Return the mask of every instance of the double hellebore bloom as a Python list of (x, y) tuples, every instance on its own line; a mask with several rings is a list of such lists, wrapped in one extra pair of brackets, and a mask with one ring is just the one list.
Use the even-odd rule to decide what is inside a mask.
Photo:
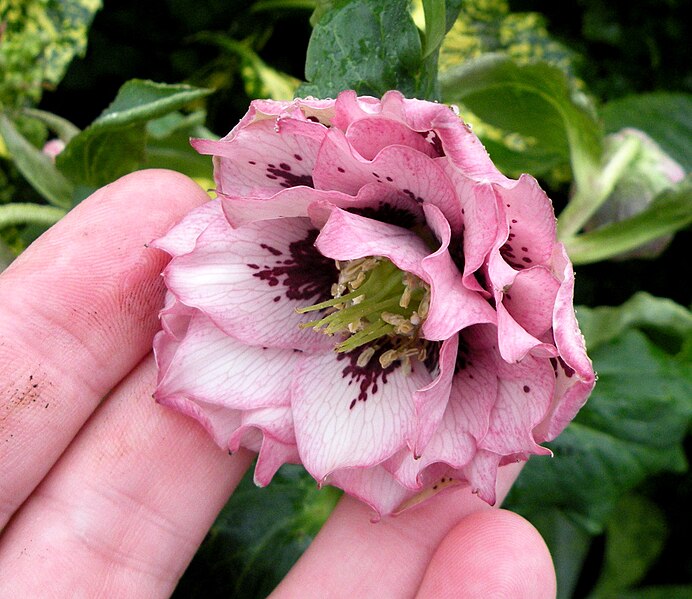
[(169, 293), (154, 346), (160, 374), (155, 399), (196, 418), (222, 447), (234, 452), (242, 446), (258, 452), (255, 483), (265, 486), (283, 463), (301, 463), (320, 484), (333, 484), (368, 503), (381, 515), (397, 512), (454, 484), (467, 484), (486, 501), (494, 504), (497, 467), (550, 451), (539, 444), (554, 438), (576, 414), (594, 385), (594, 376), (572, 308), (573, 270), (562, 246), (556, 242), (556, 224), (551, 202), (532, 177), (509, 180), (496, 169), (479, 141), (451, 108), (389, 92), (380, 100), (345, 91), (335, 100), (255, 101), (239, 124), (221, 141), (194, 140), (197, 151), (213, 155), (218, 198), (195, 210), (154, 244), (173, 256), (164, 274)]

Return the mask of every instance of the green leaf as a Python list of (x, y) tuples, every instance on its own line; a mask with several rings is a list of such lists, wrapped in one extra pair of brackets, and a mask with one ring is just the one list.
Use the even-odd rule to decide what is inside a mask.
[(70, 201), (73, 191), (72, 185), (58, 170), (47, 155), (31, 144), (18, 130), (5, 114), (0, 113), (0, 134), (9, 152), (10, 156), (17, 168), (30, 184), (47, 200), (55, 206), (66, 208), (70, 206)]
[(625, 590), (641, 581), (654, 561), (662, 551), (668, 531), (664, 514), (653, 502), (642, 496), (636, 495), (627, 495), (620, 500), (606, 526), (606, 547), (604, 565), (599, 579), (589, 599), (611, 599), (619, 591)]
[(300, 84), (299, 80), (285, 73), (280, 72), (266, 64), (248, 45), (221, 34), (203, 33), (196, 37), (201, 41), (210, 42), (240, 57), (241, 61), (240, 74), (243, 80), (247, 95), (251, 98), (269, 98), (277, 100), (291, 100)]
[(445, 0), (422, 0), (425, 18), (425, 28), (424, 45), (422, 55), (423, 59), (427, 57), (437, 50), (438, 50), (443, 40), (447, 30), (446, 21), (446, 13)]
[(91, 188), (99, 187), (141, 167), (146, 163), (147, 122), (180, 109), (184, 106), (209, 94), (210, 90), (183, 85), (171, 85), (139, 80), (131, 80), (122, 86), (112, 104), (88, 127), (72, 139), (56, 160), (57, 165), (72, 181)]
[(591, 535), (555, 507), (539, 510), (532, 513), (532, 523), (537, 529), (549, 547), (555, 568), (557, 580), (557, 599), (569, 599), (572, 595), (579, 578), (580, 573), (591, 543)]
[(172, 598), (198, 598), (208, 599), (234, 597), (267, 597), (310, 543), (332, 510), (340, 494), (331, 486), (318, 490), (315, 482), (301, 467), (289, 465), (281, 468), (269, 486), (259, 490), (253, 485), (251, 472), (246, 476), (217, 519), (200, 550), (180, 582)]
[(0, 229), (6, 227), (20, 224), (33, 223), (47, 227), (52, 225), (62, 218), (67, 212), (63, 209), (52, 206), (44, 206), (33, 203), (9, 203), (4, 205), (0, 205)]
[(656, 586), (646, 587), (632, 591), (622, 592), (617, 595), (614, 599), (689, 599), (692, 595), (692, 585), (664, 585)]
[(626, 97), (609, 102), (603, 108), (601, 112), (607, 133), (616, 132), (625, 127), (633, 127), (646, 132), (673, 158), (688, 172), (692, 170), (692, 156), (689, 151), (689, 145), (692, 138), (692, 94), (657, 92)]
[(334, 97), (343, 90), (354, 89), (360, 94), (380, 96), (389, 89), (397, 89), (407, 96), (416, 96), (420, 90), (428, 91), (432, 87), (430, 71), (424, 71), (421, 59), (421, 44), (419, 32), (410, 14), (408, 0), (351, 0), (346, 2), (330, 3), (315, 26), (308, 46), (305, 71), (308, 83), (298, 88), (297, 95), (312, 95), (318, 97)]
[(637, 248), (653, 240), (673, 233), (688, 226), (692, 221), (692, 177), (688, 176), (684, 181), (658, 195), (648, 208), (633, 217), (601, 227), (591, 232), (563, 240), (573, 264), (586, 264), (606, 259)]
[(547, 444), (554, 452), (555, 458), (530, 460), (513, 489), (507, 505), (530, 518), (536, 513), (554, 506), (591, 534), (599, 533), (622, 496), (650, 475), (664, 471), (682, 471), (687, 465), (680, 445), (692, 418), (692, 367), (689, 363), (673, 360), (638, 331), (630, 330), (620, 337), (593, 350), (592, 357), (599, 379), (592, 396), (576, 418), (556, 440)]
[(213, 168), (212, 161), (206, 156), (200, 155), (191, 148), (189, 141), (191, 137), (210, 139), (216, 137), (203, 126), (206, 119), (205, 111), (197, 111), (188, 115), (184, 115), (179, 112), (174, 112), (147, 123), (148, 139), (146, 149), (146, 167), (151, 168), (166, 168), (178, 171), (194, 179), (204, 186), (213, 186)]
[(46, 111), (30, 108), (25, 108), (21, 112), (27, 116), (36, 119), (44, 124), (62, 140), (66, 143), (81, 131), (74, 124), (58, 115)]
[(593, 107), (584, 94), (577, 90), (560, 68), (545, 62), (523, 64), (506, 56), (492, 53), (451, 68), (439, 77), (445, 102), (460, 102), (486, 123), (507, 132), (515, 132), (532, 141), (533, 145), (563, 161), (570, 160), (576, 180), (587, 180), (599, 164), (602, 150), (602, 133)]
[(659, 345), (673, 353), (678, 351), (685, 339), (692, 338), (692, 313), (687, 309), (666, 298), (658, 298), (644, 292), (638, 292), (622, 305), (615, 307), (602, 306), (594, 308), (579, 306), (577, 310), (578, 320), (588, 348), (592, 351), (615, 339), (628, 329), (638, 328), (663, 341)]
[(4, 26), (0, 51), (0, 72), (4, 73), (0, 81), (0, 104), (17, 107), (26, 100), (37, 102), (45, 88), (57, 85), (61, 80), (68, 66), (74, 57), (83, 54), (86, 47), (88, 29), (96, 12), (101, 6), (101, 0), (24, 0), (20, 2), (1, 3), (0, 8), (0, 21)]
[[(519, 64), (529, 64), (539, 61), (547, 62), (563, 71), (572, 82), (576, 81), (572, 74), (573, 54), (550, 36), (546, 29), (543, 17), (536, 13), (511, 13), (508, 0), (464, 0), (458, 18), (445, 38), (441, 48), (439, 62), (441, 77), (445, 78), (450, 70), (491, 53), (505, 56), (514, 60)], [(475, 133), (480, 137), (494, 161), (502, 171), (516, 175), (527, 172), (537, 175), (553, 175), (552, 170), (569, 162), (565, 152), (546, 149), (534, 136), (519, 136), (516, 132), (491, 127), (468, 107), (461, 105), (463, 119), (473, 125)], [(454, 88), (449, 95), (443, 95), (444, 102), (462, 104)]]

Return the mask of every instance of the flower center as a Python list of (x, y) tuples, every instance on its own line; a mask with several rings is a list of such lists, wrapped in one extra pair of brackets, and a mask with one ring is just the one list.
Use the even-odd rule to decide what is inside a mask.
[[(429, 286), (415, 275), (400, 270), (388, 259), (375, 256), (355, 260), (335, 262), (339, 273), (338, 281), (332, 285), (331, 291), (333, 299), (297, 309), (300, 314), (320, 310), (328, 310), (323, 318), (299, 325), (330, 335), (338, 334), (346, 337), (334, 347), (339, 352), (349, 352), (366, 345), (358, 358), (358, 365), (364, 367), (377, 352), (381, 368), (386, 368), (397, 359), (408, 365), (409, 358), (415, 355), (421, 360), (425, 359), (426, 343), (419, 338), (419, 330), (428, 313), (430, 297)], [(385, 352), (378, 352), (385, 344), (390, 347)]]

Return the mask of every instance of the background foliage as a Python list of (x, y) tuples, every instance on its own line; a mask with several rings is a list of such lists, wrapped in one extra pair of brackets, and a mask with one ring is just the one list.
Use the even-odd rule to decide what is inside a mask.
[[(505, 505), (532, 520), (546, 538), (556, 562), (560, 598), (673, 599), (692, 596), (692, 553), (677, 548), (689, 546), (692, 476), (687, 468), (692, 446), (692, 321), (687, 261), (692, 217), (690, 181), (654, 180), (645, 145), (608, 136), (625, 128), (641, 129), (688, 174), (692, 131), (692, 80), (683, 48), (689, 36), (681, 0), (549, 2), (545, 0), (322, 0), (204, 0), (124, 0), (101, 7), (99, 0), (0, 0), (0, 269), (36, 237), (94, 189), (132, 170), (153, 166), (175, 168), (211, 188), (211, 163), (188, 148), (188, 137), (223, 135), (236, 123), (253, 97), (291, 98), (294, 93), (332, 96), (345, 87), (376, 95), (395, 87), (408, 95), (456, 103), (502, 169), (509, 174), (531, 172), (548, 189), (560, 216), (560, 235), (577, 267), (578, 316), (600, 380), (590, 401), (564, 433), (550, 445), (555, 458), (530, 460)], [(259, 491), (246, 478), (221, 514), (175, 592), (178, 597), (264, 597), (309, 544), (339, 497), (334, 489), (320, 490), (298, 467), (283, 467), (270, 487)], [(629, 211), (618, 220), (596, 226), (591, 220), (617, 203)], [(66, 145), (56, 158), (42, 151), (45, 141), (58, 138)], [(650, 245), (647, 259), (631, 257)]]

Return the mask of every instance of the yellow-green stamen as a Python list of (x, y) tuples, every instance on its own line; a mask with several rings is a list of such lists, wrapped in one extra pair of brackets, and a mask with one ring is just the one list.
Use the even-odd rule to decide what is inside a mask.
[[(429, 287), (416, 276), (398, 269), (390, 260), (380, 257), (370, 257), (356, 260), (337, 262), (340, 280), (331, 287), (334, 298), (314, 305), (297, 309), (300, 314), (320, 310), (328, 310), (328, 314), (322, 318), (300, 325), (305, 328), (309, 327), (329, 335), (340, 334), (348, 336), (334, 348), (340, 352), (348, 352), (382, 338), (398, 338), (397, 349), (386, 352), (380, 358), (380, 363), (384, 357), (387, 364), (420, 352), (414, 348), (418, 339), (418, 331), (427, 314), (429, 303)], [(365, 366), (375, 352), (366, 347), (357, 361)]]

